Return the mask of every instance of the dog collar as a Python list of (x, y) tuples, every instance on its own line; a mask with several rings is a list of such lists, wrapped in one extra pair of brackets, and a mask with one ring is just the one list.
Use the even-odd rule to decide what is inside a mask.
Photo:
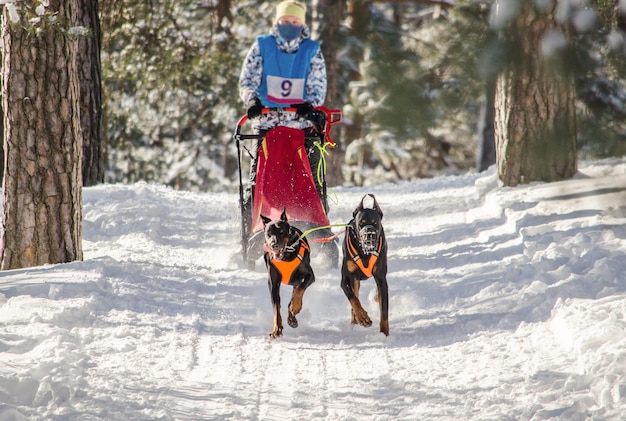
[(291, 277), (296, 269), (301, 263), (307, 250), (308, 252), (310, 249), (306, 241), (300, 240), (300, 245), (298, 253), (294, 258), (288, 261), (282, 260), (276, 260), (272, 255), (271, 260), (272, 264), (275, 266), (281, 275), (281, 283), (287, 285), (290, 283)]

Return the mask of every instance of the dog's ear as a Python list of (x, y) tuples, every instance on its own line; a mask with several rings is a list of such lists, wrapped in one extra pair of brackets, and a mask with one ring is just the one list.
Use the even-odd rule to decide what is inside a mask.
[(383, 216), (383, 214), (382, 210), (380, 207), (374, 195), (373, 194), (369, 194), (372, 198), (373, 200), (374, 210), (376, 210), (380, 216), (381, 220)]
[(287, 219), (286, 208), (284, 208), (280, 218), (282, 222), (287, 222)]
[(356, 209), (354, 210), (353, 214), (353, 218), (356, 217), (356, 216), (359, 212), (363, 210), (363, 206), (364, 200), (367, 195), (365, 195), (362, 199), (360, 203)]
[(260, 215), (261, 218), (263, 222), (264, 226), (270, 222), (271, 222), (271, 219), (267, 217), (263, 216), (265, 215)]

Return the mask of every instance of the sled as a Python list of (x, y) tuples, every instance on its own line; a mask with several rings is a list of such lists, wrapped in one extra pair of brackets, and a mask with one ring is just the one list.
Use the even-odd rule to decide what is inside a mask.
[[(338, 260), (339, 246), (332, 233), (327, 215), (328, 203), (325, 175), (325, 154), (336, 145), (329, 135), (332, 125), (341, 121), (342, 115), (340, 110), (330, 110), (325, 107), (317, 107), (307, 117), (313, 124), (314, 128), (302, 130), (279, 125), (264, 134), (248, 134), (242, 133), (244, 125), (250, 120), (245, 115), (239, 120), (233, 137), (236, 141), (238, 156), (239, 184), (239, 204), (241, 212), (241, 235), (242, 257), (249, 268), (253, 268), (257, 259), (263, 255), (263, 223), (260, 216), (263, 215), (273, 220), (278, 219), (284, 208), (290, 224), (300, 229), (313, 245), (313, 253), (322, 252), (336, 268)], [(257, 172), (252, 184), (252, 205), (244, 206), (244, 188), (242, 164), (246, 151), (251, 157), (250, 147), (257, 155)], [(305, 143), (321, 149), (321, 165), (315, 178), (312, 173)], [(285, 108), (286, 112), (295, 112), (296, 108)], [(250, 140), (253, 144), (246, 147), (243, 143)], [(262, 113), (268, 113), (272, 108), (264, 108)]]

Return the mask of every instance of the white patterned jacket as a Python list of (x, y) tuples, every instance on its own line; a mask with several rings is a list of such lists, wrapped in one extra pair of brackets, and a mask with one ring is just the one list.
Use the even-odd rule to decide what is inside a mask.
[[(255, 98), (260, 98), (259, 88), (263, 71), (263, 60), (258, 42), (255, 40), (244, 61), (241, 72), (239, 82), (240, 97), (246, 107)], [(327, 86), (327, 77), (324, 57), (320, 49), (311, 61), (311, 65), (305, 87), (305, 101), (311, 103), (314, 107), (323, 105), (325, 99)], [(298, 118), (295, 114), (282, 111), (273, 111), (257, 118), (253, 123), (254, 130), (268, 130), (279, 125), (300, 129), (312, 126), (309, 121)], [(269, 33), (274, 36), (280, 50), (290, 53), (296, 52), (302, 40), (310, 37), (310, 30), (305, 24), (302, 34), (299, 38), (288, 42), (278, 35), (276, 26)]]

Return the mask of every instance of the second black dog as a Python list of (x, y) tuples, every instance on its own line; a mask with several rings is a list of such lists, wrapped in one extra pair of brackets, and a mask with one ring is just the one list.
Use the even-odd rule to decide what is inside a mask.
[(293, 329), (299, 325), (295, 316), (301, 311), (303, 294), (308, 287), (316, 280), (310, 262), (310, 246), (306, 239), (302, 237), (302, 232), (288, 223), (286, 213), (284, 209), (279, 220), (273, 221), (269, 218), (261, 215), (264, 225), (265, 244), (264, 249), (264, 258), (268, 272), (268, 280), (271, 299), (274, 312), (274, 327), (269, 336), (273, 338), (282, 336), (283, 327), (280, 309), (280, 288), (281, 284), (293, 286), (292, 298), (288, 306), (288, 323)]
[[(383, 212), (378, 204), (374, 195), (370, 194), (364, 196), (353, 214), (353, 219), (348, 223), (343, 246), (343, 257), (341, 286), (352, 307), (351, 323), (368, 327), (372, 325), (371, 319), (359, 300), (359, 294), (360, 282), (373, 276), (377, 286), (377, 299), (380, 310), (380, 332), (389, 335), (388, 309), (388, 286), (386, 277), (387, 271), (387, 244), (382, 223)], [(373, 208), (363, 208), (364, 200), (369, 195), (373, 201)]]

